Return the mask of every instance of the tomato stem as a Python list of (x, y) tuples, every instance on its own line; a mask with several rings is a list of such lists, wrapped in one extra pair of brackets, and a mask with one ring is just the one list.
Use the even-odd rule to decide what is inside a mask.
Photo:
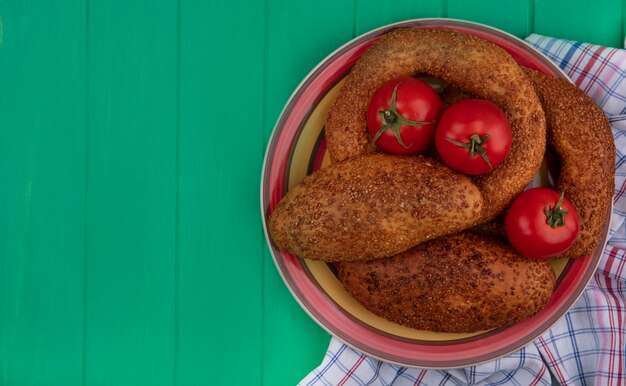
[(416, 126), (420, 126), (433, 123), (433, 121), (429, 122), (422, 122), (409, 120), (397, 112), (396, 105), (397, 88), (403, 82), (399, 82), (394, 88), (391, 99), (390, 104), (388, 109), (379, 111), (379, 118), (383, 124), (374, 137), (374, 141), (375, 143), (386, 130), (391, 130), (401, 146), (405, 148), (410, 148), (413, 144), (406, 146), (402, 140), (400, 130), (403, 125)]
[(490, 135), (486, 135), (481, 139), (478, 134), (473, 134), (470, 138), (470, 143), (463, 143), (446, 137), (445, 139), (454, 144), (468, 149), (470, 157), (474, 157), (477, 152), (488, 165), (490, 169), (493, 169), (489, 159), (483, 147), (486, 142), (490, 137)]
[(562, 192), (561, 195), (554, 208), (550, 208), (549, 204), (546, 204), (546, 208), (544, 212), (546, 216), (546, 223), (554, 229), (560, 226), (565, 226), (565, 217), (568, 213), (568, 211), (561, 208), (562, 203), (564, 196), (564, 192)]

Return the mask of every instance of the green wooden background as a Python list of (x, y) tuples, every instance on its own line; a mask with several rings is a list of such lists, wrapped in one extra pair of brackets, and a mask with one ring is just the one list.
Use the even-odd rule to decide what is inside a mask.
[(503, 1), (313, 0), (302, 1), (152, 0), (0, 0), (0, 385), (287, 385), (294, 384), (321, 361), (330, 337), (311, 321), (291, 297), (278, 275), (263, 239), (259, 210), (259, 183), (264, 150), (277, 116), (295, 86), (322, 58), (354, 36), (388, 23), (417, 17), (452, 17), (484, 22), (523, 37), (533, 32), (621, 47), (626, 15), (626, 0), (568, 1), (565, 7), (557, 0)]

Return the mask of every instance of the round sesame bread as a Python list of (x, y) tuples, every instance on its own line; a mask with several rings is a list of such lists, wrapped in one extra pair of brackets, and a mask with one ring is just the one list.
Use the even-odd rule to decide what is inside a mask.
[(347, 77), (338, 97), (329, 112), (325, 127), (328, 150), (332, 161), (337, 162), (359, 155), (377, 151), (366, 129), (366, 112), (371, 97), (376, 89), (385, 82), (392, 79), (420, 74), (426, 74), (440, 78), (468, 93), (495, 103), (504, 111), (511, 124), (513, 135), (512, 148), (505, 161), (492, 171), (473, 180), (484, 196), (484, 209), (481, 214), (480, 222), (489, 221), (501, 213), (532, 178), (540, 167), (545, 148), (545, 118), (538, 99), (530, 82), (517, 64), (504, 50), (485, 40), (456, 31), (441, 29), (398, 29), (384, 35), (361, 56)]
[(532, 82), (544, 108), (547, 124), (547, 136), (548, 144), (558, 155), (561, 166), (556, 189), (562, 192), (576, 208), (580, 223), (580, 233), (576, 243), (560, 257), (582, 257), (591, 254), (599, 243), (606, 220), (609, 215), (614, 192), (615, 170), (615, 145), (610, 126), (604, 113), (584, 92), (569, 82), (527, 69), (526, 73)]

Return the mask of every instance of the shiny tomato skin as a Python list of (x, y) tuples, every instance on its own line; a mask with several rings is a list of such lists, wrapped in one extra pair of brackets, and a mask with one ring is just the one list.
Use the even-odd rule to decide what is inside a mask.
[(579, 220), (575, 207), (564, 196), (561, 208), (569, 212), (564, 216), (565, 225), (553, 228), (546, 222), (547, 217), (544, 212), (547, 205), (552, 209), (556, 205), (561, 195), (560, 193), (548, 188), (539, 187), (529, 189), (523, 192), (514, 200), (507, 213), (504, 226), (507, 237), (512, 246), (522, 255), (530, 258), (543, 259), (557, 256), (569, 249), (577, 239), (579, 232)]
[(400, 126), (400, 135), (403, 142), (408, 148), (403, 147), (391, 130), (387, 130), (376, 140), (376, 145), (386, 152), (394, 154), (415, 154), (429, 149), (434, 143), (435, 124), (443, 108), (442, 100), (432, 87), (425, 82), (417, 79), (408, 77), (388, 81), (378, 88), (373, 95), (367, 111), (367, 128), (373, 139), (383, 125), (379, 112), (389, 109), (394, 88), (398, 85), (396, 93), (396, 110), (403, 117), (412, 121), (423, 122), (433, 122), (419, 126), (405, 125)]
[[(504, 113), (495, 105), (489, 101), (478, 99), (467, 99), (449, 106), (441, 115), (435, 134), (435, 143), (439, 154), (447, 165), (465, 174), (478, 175), (489, 172), (504, 160), (510, 151), (512, 140), (510, 124)], [(491, 166), (477, 153), (471, 156), (469, 149), (450, 142), (449, 139), (462, 143), (470, 143), (470, 137), (475, 134), (480, 138), (490, 135), (482, 147), (485, 151)]]

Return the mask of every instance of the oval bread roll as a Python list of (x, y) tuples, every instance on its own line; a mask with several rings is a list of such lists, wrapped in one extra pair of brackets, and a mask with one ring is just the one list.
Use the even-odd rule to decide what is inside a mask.
[(374, 314), (412, 328), (441, 332), (474, 332), (509, 325), (536, 314), (549, 300), (555, 285), (555, 275), (548, 261), (527, 259), (519, 255), (505, 243), (493, 239), (465, 232), (424, 243), (394, 257), (367, 262), (342, 262), (336, 264), (339, 278), (346, 290)]
[(480, 216), (483, 205), (483, 199), (481, 193), (468, 177), (453, 171), (437, 161), (422, 157), (395, 156), (383, 154), (374, 154), (354, 158), (343, 162), (333, 164), (307, 177), (297, 186), (288, 192), (271, 215), (269, 221), (269, 233), (277, 247), (299, 256), (312, 259), (328, 261), (346, 261), (369, 260), (395, 255), (420, 243), (437, 237), (454, 233), (474, 225)]

